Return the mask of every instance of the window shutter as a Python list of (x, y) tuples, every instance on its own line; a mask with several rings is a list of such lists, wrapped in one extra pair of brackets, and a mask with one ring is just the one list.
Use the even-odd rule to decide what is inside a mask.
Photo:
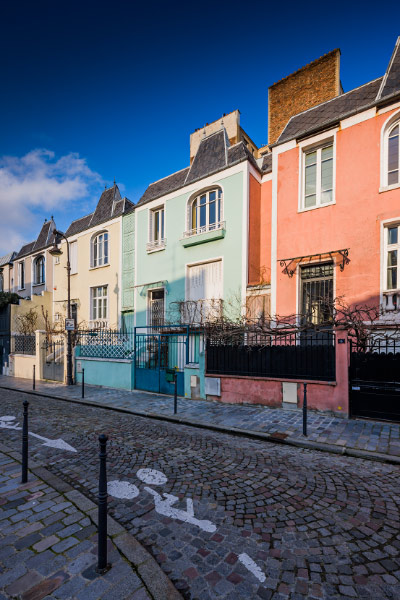
[(153, 236), (153, 218), (154, 218), (152, 210), (149, 210), (149, 216), (148, 223), (149, 227), (148, 234), (148, 242), (150, 242), (154, 241)]

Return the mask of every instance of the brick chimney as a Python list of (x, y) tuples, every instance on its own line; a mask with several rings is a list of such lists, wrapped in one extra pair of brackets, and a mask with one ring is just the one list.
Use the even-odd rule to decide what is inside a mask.
[(294, 115), (333, 98), (342, 93), (340, 78), (340, 49), (335, 49), (326, 54), (269, 87), (268, 110), (268, 144), (276, 142), (290, 118)]

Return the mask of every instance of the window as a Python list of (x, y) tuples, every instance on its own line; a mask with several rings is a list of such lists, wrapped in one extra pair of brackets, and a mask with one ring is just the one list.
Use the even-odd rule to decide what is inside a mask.
[(92, 249), (91, 253), (92, 259), (91, 264), (92, 268), (107, 265), (109, 261), (108, 246), (108, 232), (103, 232), (96, 235), (92, 240)]
[(18, 262), (18, 289), (21, 290), (25, 288), (25, 266), (24, 262), (20, 262), (19, 264)]
[(388, 186), (400, 183), (400, 176), (399, 178), (400, 170), (400, 123), (397, 123), (389, 130), (388, 135), (388, 149), (387, 172), (387, 182)]
[(315, 325), (330, 323), (332, 317), (333, 299), (333, 263), (322, 264), (304, 267), (301, 268), (301, 318), (304, 323), (309, 323)]
[(220, 318), (222, 310), (223, 284), (222, 260), (211, 262), (189, 266), (187, 270), (186, 289), (186, 304), (184, 313), (182, 315), (182, 320), (187, 323), (198, 324)]
[(94, 320), (107, 319), (108, 301), (107, 289), (108, 285), (91, 288), (91, 319)]
[(37, 285), (43, 284), (45, 281), (45, 260), (43, 256), (40, 256), (35, 259), (34, 264), (34, 283)]
[(302, 209), (307, 209), (328, 204), (334, 202), (333, 177), (333, 171), (334, 149), (333, 142), (321, 147), (304, 151), (303, 158), (304, 165), (303, 168), (303, 182)]
[(189, 203), (187, 230), (185, 236), (194, 235), (222, 228), (222, 191), (219, 187), (200, 194)]
[(392, 225), (385, 228), (385, 238), (384, 277), (384, 290), (386, 298), (386, 310), (394, 310), (398, 304), (398, 296), (397, 291), (400, 287), (399, 280), (399, 260), (400, 244), (399, 225)]
[(75, 241), (70, 243), (70, 260), (71, 274), (76, 274), (78, 271), (77, 258), (78, 260), (77, 251), (77, 241)]
[(4, 290), (4, 279), (3, 274), (1, 269), (0, 272), (0, 292), (3, 292)]
[(78, 307), (76, 303), (71, 303), (71, 318), (74, 319), (75, 327), (76, 328), (77, 328), (78, 318)]
[(150, 290), (148, 296), (149, 323), (149, 325), (157, 327), (164, 325), (164, 289), (159, 290)]
[(164, 207), (160, 207), (149, 211), (149, 238), (147, 246), (147, 251), (153, 251), (158, 249), (162, 249), (166, 246), (165, 231), (165, 211)]

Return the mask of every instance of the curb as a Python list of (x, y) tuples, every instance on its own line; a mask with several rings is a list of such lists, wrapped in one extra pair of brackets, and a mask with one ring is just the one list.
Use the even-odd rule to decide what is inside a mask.
[[(182, 596), (152, 556), (129, 532), (110, 516), (107, 515), (107, 535), (125, 558), (132, 563), (154, 600), (183, 600)], [(87, 516), (89, 517), (93, 524), (97, 526), (98, 508), (94, 502), (40, 464), (30, 460), (29, 471), (58, 492), (62, 494)], [(21, 464), (21, 458), (19, 453), (8, 448), (0, 442), (0, 450)]]
[(233, 427), (228, 427), (191, 419), (166, 415), (159, 413), (148, 412), (118, 407), (113, 407), (106, 405), (81, 399), (69, 398), (28, 390), (23, 390), (11, 387), (0, 385), (0, 389), (5, 389), (11, 391), (83, 405), (141, 417), (199, 428), (225, 434), (238, 436), (294, 447), (313, 450), (357, 458), (400, 466), (400, 457), (395, 456), (383, 453), (379, 453), (318, 442), (314, 442), (297, 438), (284, 438), (277, 435)]

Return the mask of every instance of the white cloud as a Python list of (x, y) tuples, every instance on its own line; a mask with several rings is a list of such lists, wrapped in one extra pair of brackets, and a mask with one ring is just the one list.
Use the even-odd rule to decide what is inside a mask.
[(22, 157), (4, 156), (0, 158), (0, 256), (12, 250), (18, 250), (22, 244), (34, 240), (37, 236), (44, 219), (68, 209), (70, 222), (75, 218), (74, 205), (82, 209), (82, 200), (88, 201), (97, 195), (102, 183), (100, 175), (90, 169), (85, 160), (74, 152), (56, 159), (54, 152), (44, 149), (35, 149)]

